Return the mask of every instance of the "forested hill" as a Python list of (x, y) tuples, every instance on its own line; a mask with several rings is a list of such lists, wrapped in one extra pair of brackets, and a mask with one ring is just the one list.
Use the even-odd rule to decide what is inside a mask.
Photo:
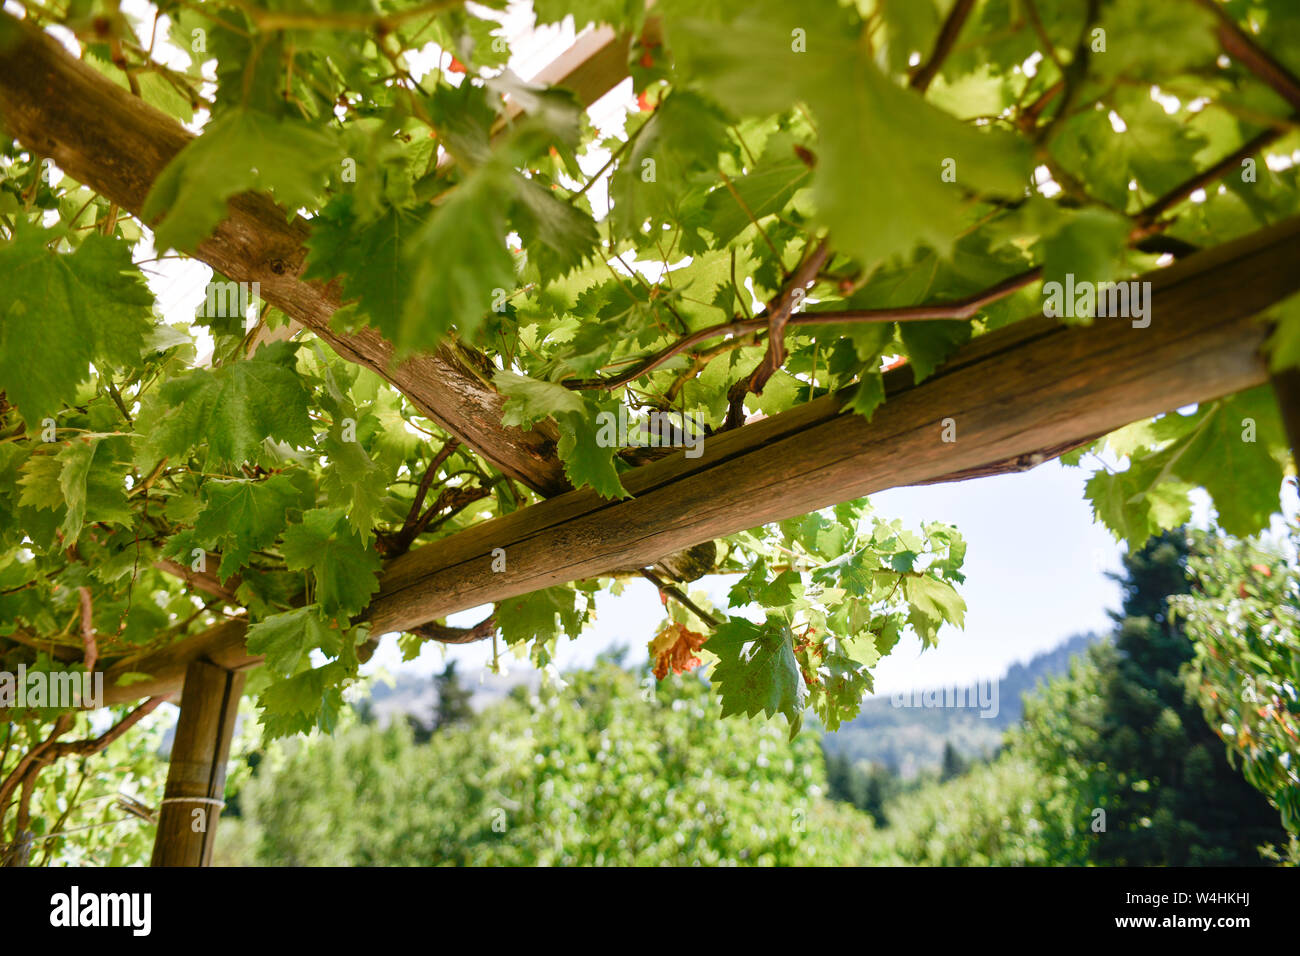
[[(824, 739), (828, 752), (849, 757), (851, 762), (866, 761), (891, 767), (907, 778), (926, 768), (938, 767), (947, 741), (966, 757), (991, 754), (999, 745), (1005, 730), (1022, 719), (1024, 694), (1032, 691), (1041, 681), (1068, 672), (1070, 658), (1102, 638), (1093, 633), (1070, 637), (1056, 647), (1010, 667), (998, 684), (997, 716), (981, 717), (979, 708), (895, 706), (891, 695), (883, 694), (866, 699), (858, 716)], [(924, 692), (919, 688), (914, 698), (920, 703)]]
[[(978, 708), (950, 708), (894, 707), (889, 694), (867, 698), (858, 717), (824, 738), (828, 752), (847, 755), (852, 762), (865, 761), (887, 765), (905, 777), (940, 764), (946, 740), (965, 756), (992, 754), (1001, 741), (1004, 730), (1020, 721), (1023, 711), (1022, 697), (1043, 680), (1067, 672), (1070, 658), (1101, 638), (1092, 633), (1073, 637), (1023, 663), (1013, 664), (998, 683), (998, 714), (994, 717), (980, 717)], [(372, 714), (385, 725), (396, 715), (409, 714), (421, 720), (427, 719), (436, 700), (430, 678), (399, 673), (393, 686), (378, 681), (371, 689)], [(505, 697), (512, 687), (522, 683), (535, 687), (539, 675), (526, 669), (499, 676), (473, 669), (466, 672), (461, 680), (471, 693), (470, 706), (477, 712)]]

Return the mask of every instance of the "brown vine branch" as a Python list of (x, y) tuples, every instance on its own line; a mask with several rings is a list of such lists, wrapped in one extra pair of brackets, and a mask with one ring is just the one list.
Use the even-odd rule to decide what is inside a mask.
[(84, 663), (88, 673), (93, 673), (99, 656), (96, 636), (93, 624), (93, 611), (91, 591), (87, 586), (78, 586), (81, 617), (82, 636), (84, 649)]
[(21, 759), (12, 771), (0, 785), (0, 823), (2, 823), (14, 791), (27, 775), (28, 771), (57, 740), (61, 736), (71, 728), (74, 719), (72, 714), (61, 714), (56, 720), (49, 736), (30, 750)]
[[(1036, 281), (1041, 275), (1041, 269), (1035, 268), (1010, 277), (983, 291), (949, 302), (904, 307), (805, 313), (788, 316), (785, 327), (872, 322), (913, 321), (936, 319), (963, 319), (972, 317), (982, 308)], [(562, 384), (573, 390), (618, 388), (646, 374), (699, 342), (726, 335), (756, 332), (767, 329), (770, 323), (764, 314), (750, 320), (737, 320), (701, 329), (670, 344), (619, 375), (606, 378), (568, 381)]]
[(1172, 189), (1133, 216), (1136, 223), (1130, 235), (1130, 241), (1135, 243), (1144, 239), (1168, 225), (1158, 221), (1167, 211), (1185, 200), (1192, 194), (1239, 168), (1242, 161), (1263, 149), (1289, 131), (1286, 127), (1273, 127), (1258, 133), (1240, 147), (1206, 170)]
[(405, 534), (419, 522), (423, 504), (437, 471), (457, 449), (461, 443), (455, 438), (451, 438), (443, 446), (431, 461), (422, 478), (402, 528), (399, 533), (398, 538)]
[(67, 755), (77, 755), (86, 756), (98, 753), (105, 749), (141, 720), (165, 701), (165, 697), (151, 697), (113, 726), (98, 737), (55, 743), (47, 752), (41, 763), (51, 762)]
[(927, 61), (919, 67), (911, 77), (910, 86), (915, 90), (923, 94), (941, 69), (943, 63), (951, 52), (968, 17), (975, 5), (975, 0), (957, 0), (941, 28), (931, 55)]
[(1217, 37), (1227, 55), (1238, 60), (1288, 102), (1295, 111), (1300, 112), (1300, 80), (1282, 64), (1266, 51), (1229, 16), (1220, 5), (1212, 0), (1195, 0), (1203, 8), (1210, 11), (1218, 21)]
[(768, 305), (765, 318), (768, 337), (767, 348), (763, 358), (750, 374), (736, 382), (728, 391), (728, 410), (722, 430), (736, 428), (744, 423), (744, 399), (749, 394), (760, 394), (770, 378), (784, 363), (787, 356), (784, 339), (784, 332), (793, 311), (799, 307), (807, 290), (817, 278), (829, 256), (828, 241), (823, 237), (810, 254), (806, 255), (780, 293)]
[(411, 633), (447, 644), (467, 644), (484, 640), (494, 635), (496, 631), (495, 611), (482, 621), (468, 628), (461, 628), (430, 622), (411, 629)]
[(383, 549), (385, 557), (390, 559), (406, 552), (420, 535), (443, 524), (470, 504), (491, 494), (490, 488), (479, 485), (462, 485), (444, 489), (424, 513), (412, 524), (407, 525), (395, 535), (385, 539)]
[(986, 289), (957, 300), (942, 303), (896, 308), (853, 310), (811, 313), (793, 317), (788, 324), (794, 326), (897, 321), (914, 321), (940, 319), (970, 319), (985, 307), (1039, 280), (1042, 273), (1041, 267), (1036, 267), (1009, 277)]
[(671, 597), (694, 614), (698, 618), (712, 628), (716, 629), (720, 626), (720, 622), (710, 614), (699, 607), (677, 587), (664, 581), (651, 571), (647, 569), (641, 569), (640, 574), (653, 584), (662, 593)]
[[(182, 579), (188, 586), (212, 595), (232, 604), (240, 604), (235, 592), (242, 581), (241, 575), (234, 574), (223, 584), (212, 572), (196, 572), (189, 567), (167, 558), (161, 558), (154, 562), (155, 569)], [(219, 561), (218, 556), (209, 553), (206, 560), (215, 562)]]
[(787, 355), (784, 343), (784, 330), (795, 310), (799, 308), (808, 289), (816, 279), (830, 255), (827, 239), (823, 238), (799, 266), (777, 298), (769, 304), (767, 317), (768, 347), (764, 359), (749, 378), (749, 391), (760, 393), (768, 380), (784, 363)]

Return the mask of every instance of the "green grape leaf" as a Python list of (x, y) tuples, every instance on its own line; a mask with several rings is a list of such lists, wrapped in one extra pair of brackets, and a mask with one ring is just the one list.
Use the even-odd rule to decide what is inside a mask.
[(453, 326), (464, 340), (473, 340), (488, 314), (501, 305), (517, 283), (513, 258), (506, 245), (506, 216), (510, 198), (509, 183), (495, 167), (485, 167), (460, 182), (422, 227), (403, 253), (414, 263), (410, 291), (395, 335), (389, 335), (400, 350), (434, 347)]
[(283, 533), (281, 549), (290, 570), (312, 570), (315, 586), (315, 598), (323, 613), (333, 619), (341, 620), (360, 613), (367, 606), (370, 597), (379, 587), (377, 575), (381, 565), (380, 557), (350, 527), (346, 513), (341, 508), (316, 508), (304, 513), (302, 523), (292, 525)]
[(99, 522), (130, 526), (135, 519), (127, 503), (125, 480), (128, 468), (113, 461), (112, 447), (120, 445), (121, 440), (87, 435), (60, 446), (56, 454), (33, 454), (22, 468), (20, 504), (39, 509), (62, 511), (63, 517), (60, 527), (65, 548), (76, 542), (86, 523)]
[(552, 587), (499, 602), (497, 609), (502, 636), (508, 645), (513, 646), (528, 642), (549, 642), (562, 633), (577, 637), (581, 627), (581, 621), (576, 606), (576, 591), (566, 587)]
[(913, 369), (915, 381), (919, 383), (930, 376), (945, 359), (971, 338), (971, 324), (967, 321), (941, 321), (905, 322), (899, 323), (899, 332)]
[(357, 302), (357, 307), (386, 338), (396, 343), (406, 335), (402, 317), (405, 304), (411, 297), (416, 262), (405, 255), (408, 245), (425, 225), (427, 218), (417, 211), (387, 208), (382, 215), (370, 222), (361, 222), (354, 212), (354, 198), (348, 194), (332, 200), (313, 222), (312, 232), (306, 243), (309, 252), (304, 277), (327, 280), (339, 277), (345, 299)]
[(774, 622), (758, 625), (742, 618), (731, 618), (718, 627), (703, 646), (719, 658), (709, 677), (720, 697), (723, 717), (742, 713), (752, 717), (762, 712), (770, 717), (782, 712), (790, 723), (792, 737), (799, 731), (806, 700), (806, 688), (794, 655), (791, 635), (787, 626)]
[(618, 447), (617, 427), (609, 427), (618, 420), (618, 404), (613, 402), (597, 402), (562, 386), (500, 370), (493, 376), (496, 387), (509, 398), (503, 412), (502, 424), (527, 427), (546, 416), (553, 417), (561, 431), (557, 451), (564, 464), (566, 474), (575, 487), (590, 486), (606, 498), (624, 498), (628, 495), (620, 482), (614, 460)]
[(250, 626), (247, 633), (246, 642), (251, 653), (265, 656), (268, 669), (282, 676), (292, 676), (308, 658), (309, 652), (320, 648), (327, 656), (337, 657), (341, 650), (343, 635), (321, 616), (320, 609), (314, 604), (271, 616)]
[(146, 221), (157, 222), (155, 239), (158, 249), (194, 250), (226, 216), (226, 199), (250, 191), (270, 190), (290, 214), (300, 208), (314, 209), (330, 172), (338, 170), (342, 156), (338, 139), (301, 121), (281, 119), (253, 110), (240, 108), (212, 120), (200, 136), (179, 152), (156, 179), (141, 212)]
[(338, 662), (331, 662), (318, 668), (303, 671), (290, 677), (274, 681), (264, 690), (259, 699), (262, 710), (261, 719), (266, 735), (272, 739), (310, 731), (318, 727), (327, 732), (332, 731), (337, 724), (343, 706), (342, 685), (349, 675), (346, 668)]
[(522, 177), (514, 177), (518, 202), (512, 217), (530, 260), (544, 277), (560, 278), (583, 265), (596, 251), (600, 239), (591, 216), (574, 205), (560, 200), (533, 181)]
[(138, 358), (152, 324), (152, 297), (131, 257), (130, 244), (95, 234), (86, 237), (72, 253), (56, 253), (47, 248), (61, 233), (37, 228), (20, 221), (13, 240), (0, 246), (0, 379), (9, 402), (17, 407), (30, 428), (56, 412), (63, 403), (73, 400), (78, 384), (88, 379), (90, 363), (129, 364)]
[(205, 503), (196, 520), (194, 530), (197, 539), (215, 547), (222, 554), (218, 576), (224, 580), (246, 565), (252, 552), (272, 545), (287, 523), (289, 509), (301, 505), (301, 493), (288, 475), (275, 475), (263, 481), (234, 480), (206, 482), (203, 487)]
[(279, 342), (263, 345), (250, 359), (230, 363), (213, 370), (196, 369), (166, 382), (141, 418), (137, 432), (142, 436), (136, 463), (149, 468), (160, 458), (181, 456), (206, 441), (209, 450), (222, 461), (237, 462), (256, 458), (264, 439), (271, 438), (309, 446), (314, 438), (308, 411), (311, 396), (292, 367), (295, 343)]
[[(947, 250), (960, 232), (963, 190), (1020, 196), (1031, 168), (1026, 146), (1011, 136), (963, 124), (892, 81), (877, 67), (868, 48), (845, 26), (844, 13), (833, 0), (816, 0), (793, 7), (771, 1), (752, 4), (725, 26), (706, 20), (685, 20), (669, 25), (669, 38), (680, 67), (721, 104), (741, 116), (781, 111), (803, 102), (811, 109), (818, 124), (817, 166), (812, 184), (820, 222), (832, 232), (838, 250), (872, 265), (907, 253), (920, 243)], [(948, 182), (943, 177), (946, 168), (953, 172)]]

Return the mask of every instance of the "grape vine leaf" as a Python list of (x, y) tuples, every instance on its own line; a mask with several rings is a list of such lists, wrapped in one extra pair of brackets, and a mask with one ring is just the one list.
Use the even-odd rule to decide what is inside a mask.
[(502, 636), (508, 645), (513, 646), (524, 642), (535, 641), (545, 643), (556, 637), (562, 632), (576, 638), (581, 628), (581, 618), (576, 606), (576, 591), (566, 587), (553, 587), (501, 601), (498, 608)]
[(292, 364), (296, 343), (278, 342), (263, 345), (252, 357), (211, 370), (199, 368), (165, 382), (154, 399), (149, 400), (138, 421), (137, 434), (141, 436), (136, 462), (147, 469), (164, 457), (179, 457), (206, 441), (211, 452), (221, 460), (236, 463), (255, 458), (264, 439), (271, 438), (309, 446), (314, 440), (308, 409), (311, 398)]
[(602, 417), (608, 415), (617, 420), (618, 402), (595, 402), (563, 386), (506, 371), (498, 371), (493, 379), (499, 391), (508, 398), (503, 413), (502, 424), (526, 427), (547, 416), (554, 418), (561, 432), (557, 449), (568, 477), (575, 487), (590, 486), (606, 498), (620, 498), (629, 496), (619, 480), (614, 458), (618, 450), (614, 443), (602, 440)]
[(288, 475), (275, 475), (263, 481), (235, 480), (217, 480), (204, 483), (203, 490), (205, 503), (194, 524), (195, 538), (222, 553), (218, 576), (224, 581), (246, 564), (252, 552), (265, 548), (274, 542), (286, 525), (289, 509), (301, 505), (301, 491)]
[[(964, 124), (894, 82), (879, 69), (867, 48), (844, 25), (844, 13), (833, 0), (813, 0), (790, 7), (773, 1), (746, 5), (729, 23), (687, 19), (667, 25), (670, 44), (682, 67), (719, 103), (740, 116), (786, 111), (800, 102), (807, 104), (818, 122), (819, 140), (813, 186), (819, 220), (835, 236), (836, 249), (873, 265), (907, 253), (921, 242), (945, 251), (961, 230), (962, 189), (1019, 197), (1027, 181), (1030, 167), (1028, 149), (1014, 137)], [(956, 179), (945, 183), (940, 173), (950, 160)], [(800, 35), (807, 41), (802, 50), (796, 40)]]
[(339, 508), (316, 508), (304, 513), (302, 523), (292, 525), (283, 533), (281, 549), (290, 570), (311, 570), (315, 583), (315, 598), (323, 613), (332, 619), (341, 620), (360, 613), (367, 605), (370, 597), (379, 587), (377, 575), (381, 565), (380, 557), (351, 529), (345, 510)]
[(129, 243), (95, 234), (88, 236), (70, 253), (53, 252), (48, 246), (60, 238), (61, 232), (32, 226), (19, 219), (13, 240), (0, 246), (0, 375), (8, 400), (18, 408), (29, 427), (54, 414), (64, 402), (72, 401), (78, 384), (87, 380), (91, 362), (129, 364), (138, 358), (152, 323), (152, 296), (133, 262)]
[(84, 435), (59, 447), (57, 452), (32, 455), (22, 467), (20, 504), (37, 509), (62, 512), (61, 529), (64, 547), (71, 547), (77, 540), (86, 522), (102, 522), (129, 526), (134, 518), (127, 501), (125, 489), (126, 466), (115, 463), (112, 448), (121, 441), (94, 435)]
[(259, 700), (262, 708), (260, 718), (267, 738), (274, 738), (309, 732), (318, 727), (329, 733), (336, 726), (343, 707), (342, 685), (349, 675), (347, 670), (340, 662), (334, 661), (317, 668), (302, 671), (290, 677), (272, 682), (262, 693)]
[(723, 717), (742, 713), (752, 717), (761, 712), (770, 717), (782, 712), (789, 722), (792, 739), (801, 727), (807, 692), (793, 650), (790, 628), (772, 618), (760, 625), (742, 618), (731, 618), (718, 626), (703, 647), (719, 658), (709, 677), (720, 697)]
[(1087, 483), (1087, 494), (1094, 504), (1095, 516), (1132, 547), (1139, 547), (1149, 536), (1184, 522), (1191, 514), (1187, 495), (1193, 485), (1203, 487), (1212, 498), (1222, 528), (1239, 537), (1256, 533), (1268, 525), (1270, 516), (1280, 509), (1279, 489), (1282, 481), (1286, 443), (1277, 406), (1268, 386), (1262, 386), (1203, 405), (1193, 415), (1168, 414), (1159, 419), (1149, 431), (1156, 449), (1133, 450), (1129, 469), (1118, 473), (1099, 471)]
[(319, 606), (308, 605), (268, 617), (250, 626), (247, 633), (246, 643), (251, 653), (265, 656), (265, 663), (269, 670), (286, 677), (293, 675), (308, 658), (310, 651), (320, 648), (328, 657), (337, 657), (341, 651), (343, 635), (322, 617)]
[(413, 210), (386, 207), (382, 215), (365, 223), (356, 215), (354, 196), (346, 194), (332, 200), (313, 221), (312, 233), (305, 243), (309, 251), (304, 278), (330, 279), (339, 277), (345, 300), (358, 302), (357, 307), (389, 341), (398, 342), (405, 336), (402, 315), (412, 289), (415, 265), (405, 254), (406, 246), (426, 223), (426, 217)]
[(154, 222), (157, 249), (194, 250), (226, 216), (226, 199), (248, 191), (269, 189), (290, 214), (300, 208), (314, 209), (331, 173), (338, 168), (342, 157), (338, 139), (301, 121), (281, 119), (253, 110), (240, 108), (213, 119), (199, 136), (179, 152), (157, 178), (142, 208), (144, 220)]

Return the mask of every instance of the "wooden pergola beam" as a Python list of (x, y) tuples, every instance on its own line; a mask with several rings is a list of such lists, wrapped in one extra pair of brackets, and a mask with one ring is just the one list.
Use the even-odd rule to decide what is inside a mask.
[[(683, 547), (886, 489), (957, 476), (1022, 458), (1034, 465), (1055, 450), (1150, 416), (1253, 387), (1269, 380), (1260, 351), (1269, 329), (1254, 316), (1300, 289), (1300, 216), (1142, 276), (1151, 285), (1150, 326), (1135, 329), (1127, 318), (1098, 318), (1089, 326), (1066, 326), (1048, 317), (1029, 319), (973, 340), (924, 383), (912, 386), (907, 367), (889, 383), (888, 398), (870, 420), (843, 411), (844, 396), (827, 396), (782, 414), (708, 439), (699, 459), (679, 454), (624, 474), (623, 483), (633, 497), (612, 503), (585, 488), (487, 522), (399, 557), (387, 567), (367, 616), (375, 633), (402, 630), (453, 612), (607, 572), (611, 567), (644, 566)], [(494, 548), (506, 551), (506, 572), (491, 572)], [(940, 438), (947, 419), (956, 424), (956, 442)]]
[[(1259, 351), (1269, 331), (1255, 316), (1300, 289), (1300, 216), (1140, 277), (1151, 284), (1150, 327), (1135, 329), (1127, 318), (1099, 318), (1090, 326), (1066, 326), (1044, 316), (1025, 320), (973, 340), (920, 385), (905, 366), (886, 376), (888, 399), (869, 421), (843, 410), (846, 395), (827, 396), (781, 414), (707, 439), (702, 456), (692, 460), (679, 453), (623, 474), (630, 498), (611, 502), (584, 488), (478, 525), (403, 555), (383, 571), (379, 593), (366, 615), (375, 634), (411, 628), (462, 610), (632, 566), (647, 566), (666, 554), (707, 540), (886, 489), (1030, 468), (1072, 447), (1134, 421), (1262, 384), (1269, 378)], [(187, 661), (203, 654), (232, 666), (256, 666), (242, 642), (242, 622), (230, 622), (157, 653), (116, 665), (106, 683), (106, 698), (114, 702), (173, 691)], [(150, 683), (115, 688), (113, 673), (138, 670), (154, 675)], [(506, 571), (492, 572), (493, 551), (505, 549)], [(953, 419), (957, 441), (942, 441), (945, 419)]]
[[(105, 672), (103, 701), (106, 707), (154, 696), (173, 696), (181, 688), (187, 668), (195, 661), (205, 661), (228, 671), (245, 671), (260, 664), (263, 658), (249, 653), (245, 644), (247, 620), (241, 616), (215, 625), (164, 648), (117, 660)], [(131, 680), (123, 685), (118, 682), (126, 675), (149, 674), (148, 680)]]
[[(570, 487), (554, 450), (557, 432), (545, 421), (530, 431), (500, 425), (504, 399), (490, 386), (487, 359), (452, 342), (394, 365), (392, 346), (373, 328), (345, 334), (330, 328), (330, 318), (342, 304), (339, 284), (302, 281), (309, 225), (301, 218), (288, 222), (284, 211), (265, 194), (245, 194), (228, 200), (229, 216), (197, 250), (197, 257), (235, 282), (259, 282), (262, 298), (321, 337), (342, 357), (375, 371), (404, 393), (423, 414), (482, 455), (498, 470), (546, 496)], [(68, 53), (55, 39), (32, 25), (0, 10), (0, 124), (30, 150), (53, 161), (72, 178), (88, 186), (137, 216), (154, 181), (174, 156), (195, 137), (179, 124)]]

